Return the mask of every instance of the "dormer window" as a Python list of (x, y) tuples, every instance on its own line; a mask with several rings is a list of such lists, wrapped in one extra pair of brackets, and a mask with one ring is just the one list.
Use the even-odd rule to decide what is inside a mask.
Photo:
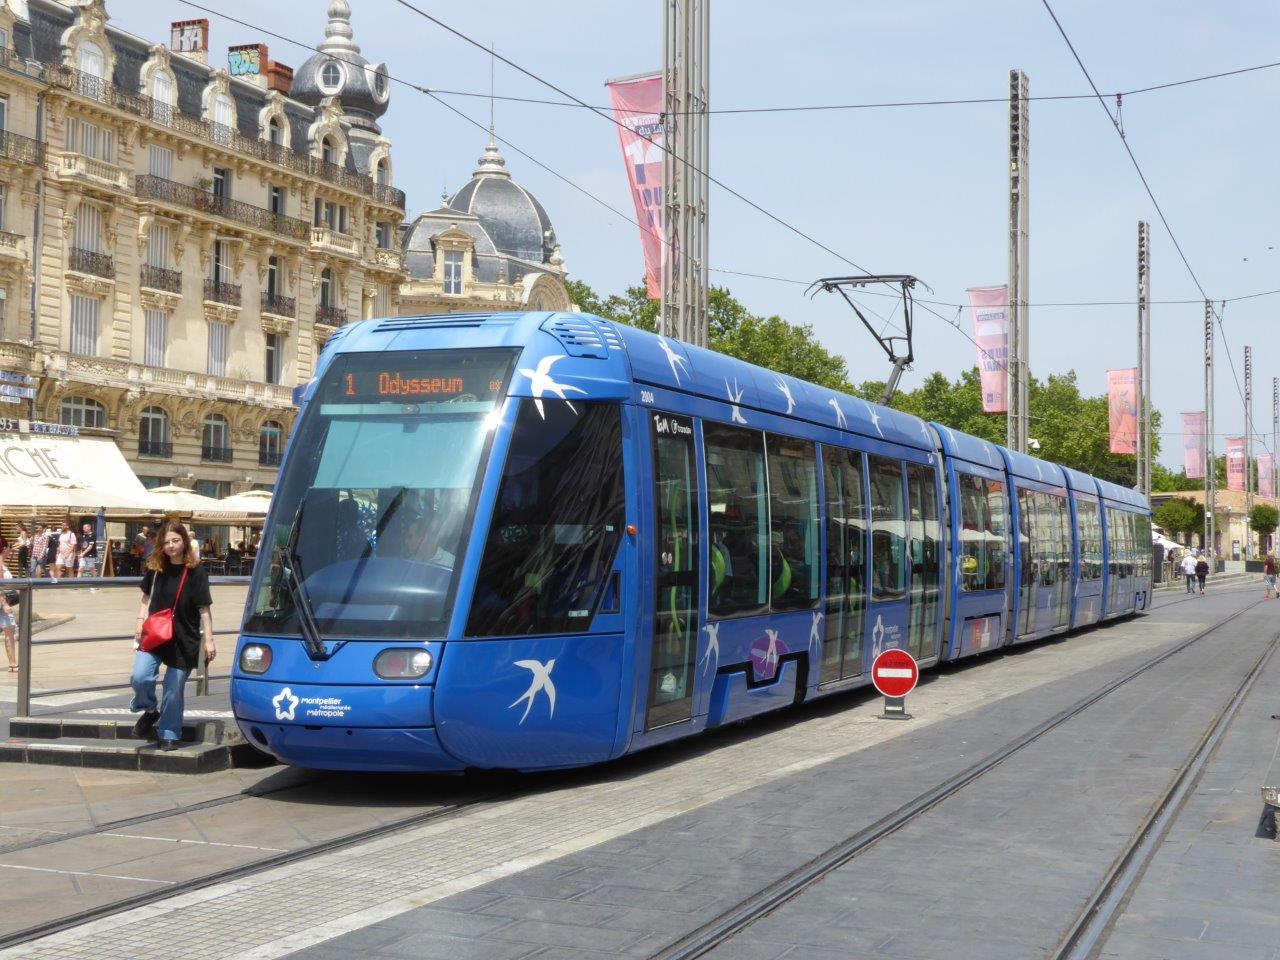
[(378, 185), (384, 186), (389, 184), (389, 168), (386, 158), (379, 160), (375, 172), (375, 180)]
[(330, 59), (323, 64), (320, 70), (318, 79), (321, 92), (331, 96), (340, 92), (345, 79), (345, 72), (342, 65), (336, 60)]
[(284, 141), (284, 131), (282, 123), (278, 117), (272, 117), (268, 125), (268, 138), (269, 142), (275, 145), (283, 145)]
[(321, 148), (321, 157), (323, 161), (333, 164), (338, 164), (337, 151), (332, 138), (326, 136), (322, 141)]
[(443, 269), (443, 293), (448, 294), (453, 294), (457, 295), (462, 293), (463, 251), (450, 250), (444, 252)]

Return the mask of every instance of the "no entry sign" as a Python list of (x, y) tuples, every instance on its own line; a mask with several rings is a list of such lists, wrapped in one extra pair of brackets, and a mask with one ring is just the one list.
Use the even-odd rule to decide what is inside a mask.
[(909, 653), (900, 649), (889, 649), (882, 652), (874, 661), (872, 667), (872, 680), (876, 690), (889, 700), (900, 700), (913, 690), (918, 682), (919, 670), (915, 660)]

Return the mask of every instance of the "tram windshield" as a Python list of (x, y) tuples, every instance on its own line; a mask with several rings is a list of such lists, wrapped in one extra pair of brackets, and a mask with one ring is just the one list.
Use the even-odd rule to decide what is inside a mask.
[(504, 395), (516, 351), (499, 349), (476, 351), (427, 351), (339, 355), (315, 391), (278, 485), (271, 523), (261, 541), (271, 560), (257, 565), (245, 631), (296, 636), (313, 628), (325, 639), (431, 638), (445, 636), (461, 560), (494, 415)]

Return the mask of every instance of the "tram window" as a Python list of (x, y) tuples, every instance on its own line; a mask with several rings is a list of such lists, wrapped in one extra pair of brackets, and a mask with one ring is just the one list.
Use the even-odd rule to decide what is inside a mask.
[(909, 531), (911, 607), (908, 624), (908, 647), (917, 660), (931, 656), (937, 620), (938, 585), (940, 578), (940, 527), (938, 507), (936, 473), (932, 466), (912, 462), (906, 466), (910, 517)]
[(1070, 582), (1072, 547), (1072, 536), (1069, 507), (1065, 495), (1053, 495), (1056, 510), (1059, 536), (1058, 571), (1058, 580), (1065, 584)]
[(1101, 563), (1101, 541), (1098, 502), (1077, 498), (1076, 504), (1079, 533), (1080, 569), (1080, 579), (1092, 581), (1100, 579), (1102, 574)]
[(543, 400), (541, 411), (534, 400), (523, 400), (520, 407), (480, 567), (467, 633), (473, 636), (519, 635), (586, 631), (605, 590), (625, 520), (624, 513), (620, 411), (617, 405)]
[(1037, 561), (1040, 578), (1039, 583), (1043, 586), (1051, 586), (1056, 583), (1057, 564), (1055, 555), (1057, 547), (1056, 514), (1054, 510), (1051, 496), (1041, 492), (1033, 493), (1036, 503), (1036, 520), (1037, 524), (1036, 537)]
[(817, 601), (819, 584), (819, 550), (816, 457), (812, 444), (770, 434), (767, 439), (770, 511), (771, 580), (770, 593), (772, 608), (778, 610), (811, 608)]
[(836, 447), (823, 447), (825, 481), (827, 532), (827, 568), (825, 634), (820, 680), (825, 682), (862, 673), (862, 646), (866, 600), (866, 505), (863, 488), (862, 454)]
[(905, 526), (906, 522), (901, 462), (877, 457), (870, 457), (872, 523), (872, 595), (874, 600), (902, 599), (906, 591), (906, 553)]
[(960, 472), (958, 476), (961, 505), (960, 521), (961, 563), (961, 588), (966, 591), (997, 589), (1003, 588), (1005, 547), (1004, 522), (1006, 507), (1004, 483)]
[(766, 466), (763, 434), (709, 423), (704, 428), (710, 541), (708, 549), (709, 614), (716, 617), (750, 614), (762, 611), (768, 603), (769, 535)]

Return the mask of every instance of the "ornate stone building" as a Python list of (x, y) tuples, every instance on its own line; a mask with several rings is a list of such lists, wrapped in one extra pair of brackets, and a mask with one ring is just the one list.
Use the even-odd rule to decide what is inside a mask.
[(136, 473), (150, 486), (176, 481), (216, 496), (274, 481), (282, 445), (295, 417), (291, 387), (310, 378), (322, 343), (341, 323), (367, 316), (395, 314), (406, 272), (400, 242), (405, 196), (391, 185), (391, 146), (377, 125), (391, 98), (386, 67), (364, 61), (354, 40), (347, 0), (332, 0), (323, 43), (295, 72), (268, 59), (265, 44), (231, 49), (227, 69), (209, 64), (207, 20), (173, 24), (170, 45), (146, 41), (110, 27), (103, 0), (0, 0), (0, 322), (0, 370), (37, 377), (34, 416), (113, 436)]
[(443, 197), (442, 207), (416, 217), (404, 232), (403, 249), (409, 280), (401, 287), (400, 315), (511, 310), (571, 310), (571, 303), (564, 284), (566, 272), (551, 220), (536, 198), (512, 179), (492, 137), (470, 181), (451, 198)]

